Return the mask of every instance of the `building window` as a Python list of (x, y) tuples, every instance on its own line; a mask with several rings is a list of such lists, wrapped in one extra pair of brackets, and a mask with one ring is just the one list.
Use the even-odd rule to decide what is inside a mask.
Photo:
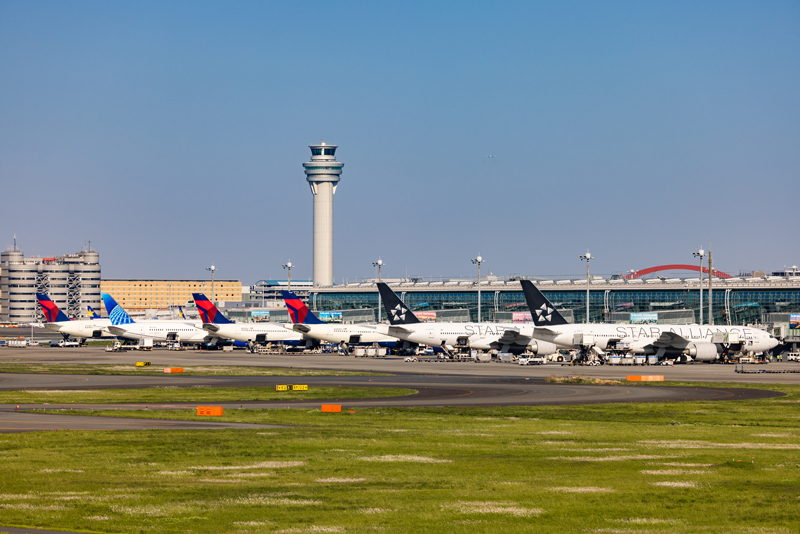
[(312, 149), (312, 155), (317, 156), (322, 155), (322, 149)]

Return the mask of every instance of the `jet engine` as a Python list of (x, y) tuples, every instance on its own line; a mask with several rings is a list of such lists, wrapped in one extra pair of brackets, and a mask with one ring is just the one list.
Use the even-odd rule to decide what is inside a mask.
[(528, 345), (528, 349), (533, 353), (537, 355), (549, 355), (554, 354), (558, 351), (558, 347), (554, 344), (549, 342), (538, 340), (532, 340)]
[(691, 343), (684, 349), (684, 353), (698, 361), (712, 361), (718, 359), (718, 349), (716, 344), (712, 343)]

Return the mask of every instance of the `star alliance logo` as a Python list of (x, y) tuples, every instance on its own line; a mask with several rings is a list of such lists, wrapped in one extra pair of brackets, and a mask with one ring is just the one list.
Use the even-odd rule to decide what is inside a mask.
[(391, 310), (393, 318), (393, 320), (398, 321), (398, 320), (403, 321), (405, 320), (405, 314), (408, 310), (403, 307), (402, 305), (398, 304), (395, 308)]
[(550, 307), (545, 303), (540, 308), (536, 310), (537, 316), (539, 320), (549, 323), (551, 319), (554, 309)]

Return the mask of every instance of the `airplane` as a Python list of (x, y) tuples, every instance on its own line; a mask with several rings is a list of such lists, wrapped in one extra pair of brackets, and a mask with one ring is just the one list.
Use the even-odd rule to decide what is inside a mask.
[(558, 350), (555, 344), (545, 341), (537, 340), (532, 337), (533, 326), (507, 323), (477, 323), (473, 322), (461, 323), (422, 323), (385, 283), (378, 283), (378, 288), (390, 322), (390, 326), (378, 325), (377, 330), (405, 341), (437, 347), (448, 353), (456, 348), (468, 348), (485, 351), (496, 350), (518, 354), (528, 351), (540, 355), (554, 354)]
[(213, 345), (217, 344), (220, 340), (218, 336), (205, 330), (188, 320), (147, 320), (136, 323), (108, 293), (101, 293), (111, 324), (107, 329), (115, 336), (127, 339), (136, 340), (151, 339), (155, 341), (175, 341), (192, 344), (207, 343)]
[(108, 337), (113, 337), (113, 334), (107, 328), (112, 324), (109, 319), (96, 318), (77, 320), (72, 320), (51, 300), (47, 294), (37, 292), (36, 296), (47, 321), (44, 325), (45, 329), (60, 333), (66, 341), (70, 336), (80, 339)]
[(99, 319), (103, 318), (90, 306), (87, 306), (88, 310), (90, 314), (90, 318), (93, 319)]
[(584, 357), (589, 350), (601, 356), (607, 350), (625, 350), (635, 354), (654, 355), (661, 359), (679, 359), (684, 362), (693, 360), (711, 362), (717, 360), (727, 350), (759, 353), (770, 350), (778, 345), (779, 341), (771, 334), (757, 328), (721, 325), (631, 325), (599, 323), (570, 324), (564, 318), (530, 280), (521, 280), (522, 288), (530, 309), (535, 327), (533, 332), (534, 338), (552, 343), (561, 348), (581, 350)]
[(203, 323), (202, 328), (211, 335), (222, 337), (246, 343), (251, 351), (255, 343), (280, 342), (290, 345), (307, 346), (313, 346), (316, 341), (299, 333), (288, 330), (280, 323), (239, 323), (231, 321), (223, 315), (205, 295), (200, 293), (193, 293), (193, 298)]
[(348, 345), (361, 345), (378, 343), (381, 347), (397, 348), (402, 345), (397, 338), (377, 331), (375, 326), (360, 324), (328, 324), (318, 318), (295, 293), (283, 290), (282, 294), (293, 323), (284, 325), (285, 328), (301, 333), (319, 340), (340, 344), (344, 347)]

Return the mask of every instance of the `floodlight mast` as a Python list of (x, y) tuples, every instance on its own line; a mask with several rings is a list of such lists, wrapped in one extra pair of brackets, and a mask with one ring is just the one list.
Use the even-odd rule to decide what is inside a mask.
[[(377, 267), (378, 271), (378, 277), (380, 283), (382, 281), (381, 276), (381, 269), (384, 264), (380, 258), (377, 262), (372, 262), (373, 266)], [(381, 299), (380, 292), (378, 292), (378, 312), (377, 321), (379, 325), (381, 322), (381, 308), (382, 304)]]
[(705, 255), (705, 252), (701, 244), (701, 249), (697, 252), (692, 253), (695, 258), (699, 257), (700, 265), (700, 290), (699, 297), (700, 295), (699, 308), (699, 324), (702, 325), (703, 323), (703, 290), (702, 286), (703, 282), (703, 259)]
[(214, 276), (215, 272), (217, 269), (213, 264), (205, 270), (211, 271), (212, 279), (212, 302), (216, 301), (215, 300), (214, 281)]
[(588, 324), (590, 321), (590, 306), (589, 302), (590, 296), (590, 260), (595, 258), (590, 253), (587, 248), (587, 252), (585, 255), (581, 255), (580, 258), (581, 260), (585, 260), (587, 265), (587, 278), (586, 301), (586, 323)]
[(481, 263), (484, 261), (481, 255), (478, 255), (477, 258), (471, 260), (473, 264), (478, 264), (478, 322), (481, 322)]

